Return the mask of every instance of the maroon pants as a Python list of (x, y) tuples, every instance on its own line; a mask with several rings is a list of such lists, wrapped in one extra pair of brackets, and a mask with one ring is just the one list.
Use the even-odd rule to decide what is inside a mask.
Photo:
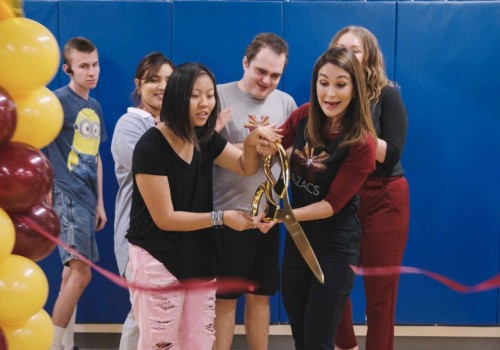
[[(381, 180), (369, 179), (360, 190), (360, 207), (358, 213), (362, 229), (360, 253), (360, 266), (367, 267), (395, 266), (401, 264), (408, 236), (409, 216), (409, 198), (408, 183), (404, 177), (396, 177), (391, 179)], [(398, 275), (393, 276), (372, 276), (363, 278), (367, 304), (366, 308), (367, 326), (366, 350), (394, 350), (394, 327), (395, 309), (399, 279)], [(336, 332), (335, 344), (342, 349), (351, 349), (357, 345), (352, 322), (352, 307), (349, 299), (344, 309), (343, 315)]]

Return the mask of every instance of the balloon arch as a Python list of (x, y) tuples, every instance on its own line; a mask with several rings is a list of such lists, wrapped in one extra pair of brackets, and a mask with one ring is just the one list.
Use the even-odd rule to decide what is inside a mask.
[(37, 22), (23, 17), (22, 3), (18, 0), (0, 0), (0, 77), (0, 305), (0, 350), (15, 350), (20, 349), (47, 350), (52, 342), (53, 330), (50, 317), (43, 308), (48, 295), (48, 284), (45, 274), (35, 262), (45, 257), (55, 248), (55, 244), (36, 233), (41, 228), (57, 237), (60, 232), (59, 219), (51, 207), (45, 204), (45, 199), (52, 187), (53, 175), (51, 164), (40, 150), (54, 140), (61, 130), (63, 119), (62, 107), (54, 94), (44, 86), (53, 79), (58, 68), (60, 59), (59, 48), (56, 39), (49, 30)]

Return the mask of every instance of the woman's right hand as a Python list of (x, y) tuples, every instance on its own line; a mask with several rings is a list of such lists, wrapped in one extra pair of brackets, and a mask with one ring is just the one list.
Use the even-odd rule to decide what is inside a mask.
[(253, 229), (258, 228), (254, 222), (253, 218), (248, 214), (241, 211), (235, 210), (226, 210), (223, 217), (224, 225), (229, 227), (237, 231), (241, 231), (249, 229)]

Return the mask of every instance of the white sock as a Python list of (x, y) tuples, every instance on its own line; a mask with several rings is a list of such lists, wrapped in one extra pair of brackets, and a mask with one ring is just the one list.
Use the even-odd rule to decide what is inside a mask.
[(63, 344), (65, 350), (73, 350), (74, 346), (74, 328), (77, 309), (75, 306), (75, 309), (69, 322), (65, 330), (64, 337), (63, 335), (62, 342), (62, 346)]
[(64, 348), (62, 345), (62, 339), (64, 335), (66, 329), (64, 328), (53, 325), (54, 335), (52, 345), (50, 349), (51, 350), (63, 350)]

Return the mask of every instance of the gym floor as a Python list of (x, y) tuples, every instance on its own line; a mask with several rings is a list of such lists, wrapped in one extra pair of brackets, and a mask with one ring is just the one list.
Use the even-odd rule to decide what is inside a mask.
[[(403, 326), (396, 326), (395, 350), (490, 350), (500, 350), (500, 327), (441, 327), (425, 326), (421, 327)], [(76, 332), (75, 337), (75, 342), (81, 350), (117, 350), (121, 333), (84, 333)], [(289, 327), (285, 325), (271, 326), (271, 332), (269, 350), (289, 350), (294, 349), (293, 340), (289, 332)], [(236, 333), (233, 342), (232, 350), (247, 350), (248, 348), (242, 326), (237, 326)], [(364, 334), (366, 334), (366, 328), (362, 326), (356, 326), (356, 332), (360, 346), (360, 350), (364, 350)]]

